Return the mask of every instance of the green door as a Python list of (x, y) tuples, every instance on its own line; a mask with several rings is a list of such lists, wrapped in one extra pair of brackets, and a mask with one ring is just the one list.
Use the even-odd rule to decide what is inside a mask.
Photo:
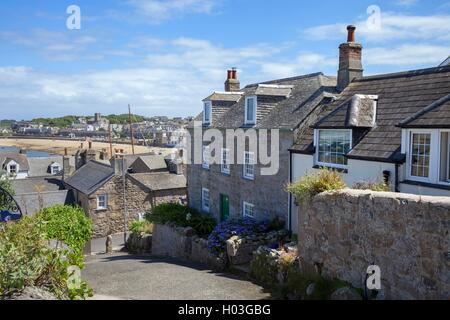
[(228, 219), (230, 214), (229, 211), (229, 197), (226, 195), (221, 194), (220, 197), (220, 205), (221, 221), (224, 221)]

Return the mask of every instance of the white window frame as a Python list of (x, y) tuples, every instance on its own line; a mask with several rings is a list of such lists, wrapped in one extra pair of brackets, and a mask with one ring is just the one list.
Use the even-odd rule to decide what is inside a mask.
[[(18, 164), (14, 163), (13, 164), (9, 164), (8, 167), (8, 173), (12, 175), (14, 174), (18, 174), (19, 168)], [(12, 167), (14, 167), (14, 172), (12, 172)]]
[(221, 172), (224, 174), (229, 175), (231, 171), (230, 162), (230, 150), (225, 148), (222, 148), (221, 153)]
[(320, 145), (319, 147), (320, 135), (320, 131), (334, 131), (347, 132), (349, 133), (350, 141), (350, 150), (348, 151), (352, 150), (353, 143), (352, 130), (350, 129), (315, 129), (314, 132), (314, 137), (315, 155), (314, 159), (315, 165), (323, 167), (326, 167), (340, 169), (347, 169), (348, 167), (348, 163), (347, 165), (343, 165), (332, 163), (320, 162), (319, 159)]
[[(206, 213), (210, 213), (211, 205), (211, 198), (209, 189), (205, 188), (202, 188), (201, 201), (201, 203), (202, 211)], [(209, 195), (208, 196), (207, 199), (207, 203), (205, 202), (206, 198), (205, 194)]]
[[(421, 129), (415, 129), (413, 130), (408, 130), (407, 135), (407, 147), (408, 153), (407, 158), (406, 175), (409, 180), (421, 182), (432, 183), (434, 179), (433, 178), (434, 175), (433, 172), (435, 169), (433, 165), (433, 161), (435, 157), (432, 155), (438, 151), (434, 149), (441, 149), (439, 148), (433, 148), (436, 144), (436, 137), (434, 133), (433, 135), (433, 130)], [(429, 173), (428, 177), (420, 177), (412, 175), (412, 150), (413, 146), (412, 143), (413, 139), (412, 138), (414, 134), (430, 134), (430, 156)]]
[[(245, 152), (244, 152), (243, 171), (243, 177), (248, 180), (254, 180), (255, 176), (255, 153), (253, 152), (247, 151)], [(248, 174), (248, 170), (247, 170), (251, 165), (252, 167), (252, 174)], [(249, 163), (247, 163), (247, 156), (249, 156)]]
[(211, 157), (210, 152), (210, 147), (208, 146), (203, 146), (202, 153), (202, 168), (208, 170), (210, 169), (210, 161)]
[[(442, 133), (449, 133), (447, 151), (448, 153), (447, 158), (447, 162), (450, 162), (450, 129), (441, 129), (443, 130), (438, 130), (438, 152), (437, 156), (438, 160), (437, 165), (437, 183), (443, 185), (450, 186), (450, 169), (447, 173), (447, 179), (446, 181), (442, 181), (440, 180), (441, 174), (441, 155), (442, 149), (441, 151), (442, 143)], [(450, 166), (450, 163), (447, 163), (446, 166)]]
[(203, 124), (206, 125), (210, 125), (212, 121), (212, 102), (210, 101), (204, 101), (203, 116)]
[[(248, 125), (256, 125), (257, 119), (257, 109), (258, 107), (257, 96), (250, 96), (245, 98), (245, 124)], [(254, 102), (254, 119), (248, 120), (248, 102), (249, 100), (253, 100)]]
[[(255, 217), (255, 205), (251, 203), (245, 201), (243, 202), (242, 213), (244, 218), (249, 218), (254, 219)], [(251, 208), (252, 212), (252, 213), (250, 216), (247, 212), (247, 208), (248, 209)]]
[[(97, 195), (97, 210), (107, 210), (108, 208), (108, 196), (106, 195)], [(99, 205), (101, 204), (99, 203), (104, 202), (104, 206)], [(103, 196), (104, 200), (100, 200)]]
[(61, 170), (61, 167), (58, 165), (53, 165), (49, 168), (51, 168), (51, 174), (54, 175), (58, 174)]

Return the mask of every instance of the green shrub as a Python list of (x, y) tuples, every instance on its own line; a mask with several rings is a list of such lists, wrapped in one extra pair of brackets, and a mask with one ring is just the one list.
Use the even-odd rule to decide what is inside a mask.
[(269, 227), (268, 225), (269, 231), (277, 231), (282, 230), (284, 229), (286, 224), (284, 220), (280, 219), (279, 217), (275, 217), (274, 219), (269, 222)]
[(380, 182), (362, 182), (356, 183), (353, 185), (353, 189), (364, 190), (369, 190), (377, 192), (388, 192), (392, 191), (390, 185), (385, 183), (384, 181)]
[(130, 231), (135, 234), (152, 234), (153, 232), (153, 224), (150, 222), (146, 220), (142, 221), (133, 221), (130, 228)]
[(287, 191), (291, 193), (299, 200), (306, 200), (311, 198), (318, 194), (328, 191), (333, 191), (340, 190), (346, 188), (346, 184), (344, 182), (340, 173), (334, 170), (324, 169), (320, 169), (320, 171), (302, 176), (298, 182), (291, 184), (286, 187)]
[[(5, 171), (0, 170), (0, 187), (7, 191), (11, 196), (15, 196), (15, 191), (7, 174)], [(0, 210), (8, 209), (8, 205), (6, 197), (2, 194), (0, 194)]]
[(71, 264), (67, 258), (68, 252), (66, 249), (58, 249), (52, 248), (48, 245), (48, 241), (39, 224), (36, 217), (25, 217), (16, 223), (8, 223), (3, 225), (2, 231), (0, 231), (0, 298), (5, 297), (14, 292), (19, 292), (26, 287), (32, 286), (44, 288), (52, 293), (59, 299), (83, 299), (92, 294), (92, 290), (88, 289), (86, 283), (82, 282), (80, 288), (73, 289), (69, 287), (68, 281), (71, 275), (69, 273), (68, 268)]
[(153, 208), (151, 212), (146, 215), (146, 219), (150, 222), (156, 224), (166, 224), (170, 223), (180, 227), (192, 227), (200, 237), (206, 236), (211, 233), (217, 224), (216, 220), (213, 217), (201, 214), (197, 210), (175, 203), (164, 203)]
[(92, 233), (92, 224), (91, 219), (87, 218), (82, 208), (78, 207), (59, 205), (58, 205), (44, 209), (37, 214), (35, 218), (40, 229), (45, 236), (47, 240), (55, 240), (57, 249), (64, 244), (68, 246), (72, 249), (69, 257), (73, 265), (78, 265), (81, 269), (83, 266), (83, 251), (86, 244), (91, 239)]

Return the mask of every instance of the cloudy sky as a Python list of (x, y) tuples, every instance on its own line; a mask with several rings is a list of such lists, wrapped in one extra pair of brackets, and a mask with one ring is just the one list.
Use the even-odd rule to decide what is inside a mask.
[[(357, 24), (357, 38), (364, 46), (364, 60), (365, 74), (383, 73), (436, 66), (450, 55), (450, 1), (440, 0), (347, 1), (251, 0), (42, 0), (2, 0), (0, 6), (0, 118), (25, 119), (41, 116), (52, 117), (70, 114), (80, 115), (101, 112), (105, 114), (126, 112), (128, 103), (132, 105), (134, 112), (145, 115), (189, 116), (197, 114), (202, 108), (201, 100), (213, 90), (222, 90), (227, 68), (238, 67), (241, 84), (245, 84), (321, 71), (330, 75), (336, 75), (339, 44), (346, 39), (346, 24)], [(69, 5), (77, 5), (81, 10), (81, 30), (68, 30), (67, 25)]]

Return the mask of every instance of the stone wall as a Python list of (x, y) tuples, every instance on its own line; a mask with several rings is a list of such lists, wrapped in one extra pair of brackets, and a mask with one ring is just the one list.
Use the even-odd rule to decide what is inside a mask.
[(393, 193), (379, 193), (368, 191), (346, 190), (336, 193), (326, 193), (316, 196), (313, 201), (302, 206), (299, 211), (299, 253), (304, 267), (314, 266), (327, 276), (334, 277), (350, 282), (353, 286), (361, 288), (365, 287), (365, 276), (368, 266), (375, 264), (381, 268), (382, 292), (387, 299), (450, 299), (450, 293), (450, 197), (423, 197), (414, 195)]
[[(289, 195), (285, 190), (285, 186), (289, 181), (289, 165), (290, 155), (288, 149), (293, 145), (293, 133), (289, 131), (280, 131), (279, 150), (279, 170), (277, 174), (273, 175), (261, 175), (261, 165), (255, 165), (255, 176), (254, 180), (248, 180), (243, 177), (243, 166), (236, 163), (242, 163), (242, 159), (238, 160), (236, 151), (234, 163), (231, 167), (230, 174), (228, 175), (221, 173), (221, 164), (212, 164), (209, 170), (203, 169), (201, 164), (192, 164), (187, 166), (188, 196), (189, 206), (202, 212), (201, 200), (202, 188), (210, 189), (210, 198), (211, 214), (219, 221), (221, 220), (220, 207), (220, 195), (227, 195), (229, 198), (230, 218), (242, 218), (243, 206), (244, 201), (255, 205), (255, 218), (259, 220), (270, 219), (278, 217), (285, 221), (288, 221), (289, 201)], [(194, 159), (194, 150), (192, 150), (192, 159)], [(235, 150), (237, 150), (237, 144), (235, 141)], [(225, 138), (225, 130), (222, 131)], [(191, 130), (191, 135), (193, 138), (193, 133)]]
[[(123, 189), (123, 181), (121, 177), (115, 177), (108, 182), (88, 198), (88, 204), (83, 206), (92, 220), (94, 227), (93, 238), (105, 237), (110, 232), (113, 234), (123, 232), (124, 228), (124, 212)], [(139, 218), (139, 214), (147, 212), (151, 207), (151, 198), (148, 192), (128, 178), (126, 186), (128, 218), (128, 227), (134, 221)], [(97, 195), (108, 195), (108, 210), (96, 210), (97, 204)]]
[(207, 246), (207, 240), (201, 238), (197, 236), (192, 228), (182, 228), (165, 225), (156, 224), (153, 229), (152, 250), (152, 255), (159, 256), (165, 256), (184, 259), (199, 263), (211, 265), (210, 266), (215, 269), (220, 270), (225, 267), (225, 262), (210, 255)]

